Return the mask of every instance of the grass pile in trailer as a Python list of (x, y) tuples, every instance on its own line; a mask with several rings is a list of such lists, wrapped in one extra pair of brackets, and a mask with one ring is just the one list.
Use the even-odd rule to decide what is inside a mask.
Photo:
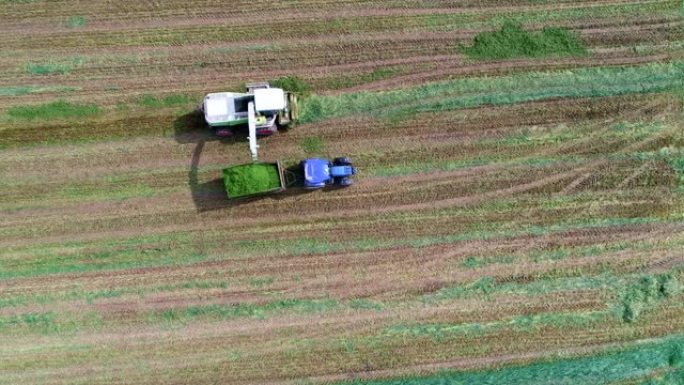
[(238, 165), (223, 169), (224, 182), (229, 198), (238, 198), (276, 190), (281, 188), (281, 181), (279, 176), (278, 165), (275, 163), (252, 163), (248, 164)]

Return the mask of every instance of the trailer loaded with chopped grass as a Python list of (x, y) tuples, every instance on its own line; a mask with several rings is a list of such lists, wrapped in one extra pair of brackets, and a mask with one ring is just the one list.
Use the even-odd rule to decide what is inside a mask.
[(277, 162), (256, 162), (231, 166), (222, 170), (223, 171), (224, 183), (228, 198), (232, 199), (243, 198), (284, 191), (286, 187), (284, 172), (281, 164), (278, 160)]

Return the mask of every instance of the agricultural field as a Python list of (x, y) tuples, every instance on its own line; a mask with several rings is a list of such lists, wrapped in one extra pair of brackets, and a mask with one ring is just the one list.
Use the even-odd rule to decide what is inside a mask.
[[(0, 0), (0, 384), (395, 384), (581, 384), (642, 385), (684, 384), (684, 4), (670, 0), (452, 0), (134, 1)], [(245, 82), (276, 80), (300, 91), (300, 123), (260, 141), (259, 159), (293, 165), (308, 156), (350, 156), (359, 170), (352, 187), (327, 191), (292, 192), (239, 202), (227, 200), (221, 169), (251, 160), (246, 140), (214, 138), (194, 110), (207, 92), (241, 90)]]

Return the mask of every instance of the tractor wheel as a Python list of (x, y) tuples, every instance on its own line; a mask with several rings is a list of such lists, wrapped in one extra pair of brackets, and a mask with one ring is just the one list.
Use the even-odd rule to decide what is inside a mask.
[(351, 160), (347, 157), (338, 157), (334, 159), (333, 162), (336, 165), (351, 165)]

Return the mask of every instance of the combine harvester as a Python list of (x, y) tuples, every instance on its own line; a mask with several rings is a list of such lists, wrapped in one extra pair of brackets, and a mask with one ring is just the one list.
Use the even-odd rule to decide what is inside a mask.
[(215, 134), (220, 137), (230, 137), (234, 135), (234, 128), (248, 123), (248, 105), (252, 102), (255, 112), (256, 135), (263, 136), (268, 136), (278, 131), (278, 127), (286, 127), (297, 120), (297, 96), (291, 92), (287, 92), (282, 89), (270, 87), (269, 82), (247, 84), (247, 93), (223, 92), (206, 94), (203, 104), (198, 108), (202, 112), (207, 125), (213, 129)]
[(356, 175), (356, 170), (348, 158), (337, 158), (332, 162), (319, 158), (311, 158), (303, 160), (296, 171), (285, 170), (279, 161), (275, 162), (258, 162), (257, 126), (257, 114), (254, 102), (250, 101), (247, 105), (247, 117), (249, 132), (249, 144), (253, 162), (228, 167), (222, 170), (225, 189), (229, 199), (235, 199), (251, 197), (274, 193), (279, 193), (303, 180), (303, 187), (307, 189), (318, 189), (328, 186), (348, 186), (353, 183), (351, 176)]

